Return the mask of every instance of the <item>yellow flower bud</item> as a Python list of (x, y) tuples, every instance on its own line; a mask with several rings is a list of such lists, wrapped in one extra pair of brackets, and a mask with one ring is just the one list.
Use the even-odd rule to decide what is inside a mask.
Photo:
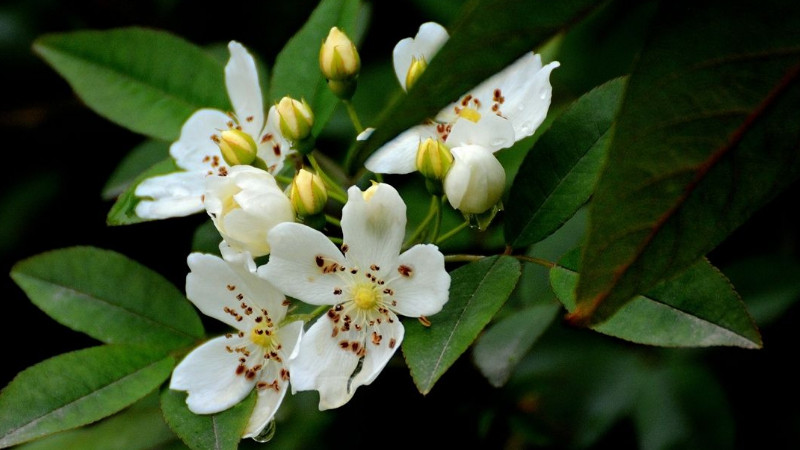
[(453, 164), (454, 159), (449, 149), (444, 143), (432, 138), (429, 138), (424, 141), (420, 142), (416, 157), (416, 162), (417, 168), (426, 178), (434, 180), (443, 180)]
[(249, 165), (256, 159), (257, 151), (257, 145), (251, 136), (247, 133), (241, 130), (235, 129), (230, 129), (221, 132), (219, 136), (215, 136), (214, 139), (221, 151), (223, 158), (227, 164), (231, 166), (240, 165)]
[(406, 80), (405, 85), (406, 90), (410, 90), (413, 85), (417, 80), (422, 73), (424, 72), (428, 65), (424, 57), (417, 59), (416, 57), (412, 57), (412, 61), (406, 76)]
[(300, 169), (291, 183), (290, 192), (290, 200), (295, 210), (299, 216), (309, 216), (321, 213), (328, 199), (328, 194), (321, 177), (305, 169)]
[(328, 35), (322, 44), (319, 55), (319, 60), (320, 68), (325, 77), (329, 80), (339, 81), (352, 80), (358, 75), (360, 68), (360, 58), (356, 47), (347, 35), (336, 27), (332, 27)]
[(287, 139), (294, 141), (300, 141), (309, 136), (314, 122), (314, 117), (311, 108), (305, 100), (299, 101), (287, 96), (282, 98), (277, 106), (277, 110), (279, 117), (279, 124), (281, 132)]

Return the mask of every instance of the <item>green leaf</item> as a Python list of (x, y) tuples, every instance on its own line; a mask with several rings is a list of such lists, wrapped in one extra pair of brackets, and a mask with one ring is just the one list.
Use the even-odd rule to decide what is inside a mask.
[(312, 132), (314, 136), (318, 135), (332, 114), (339, 100), (327, 87), (327, 83), (319, 68), (319, 54), (320, 46), (332, 27), (336, 26), (353, 38), (360, 4), (359, 0), (322, 0), (311, 14), (308, 21), (287, 43), (278, 55), (273, 68), (270, 86), (270, 98), (273, 103), (288, 95), (297, 99), (304, 98), (311, 106), (315, 117), (315, 121)]
[(166, 349), (175, 349), (188, 346), (204, 335), (202, 324), (193, 307), (179, 290), (159, 274), (116, 252), (90, 247), (72, 247), (43, 253), (17, 263), (12, 269), (11, 276), (37, 306), (60, 323), (106, 343), (148, 345)]
[(591, 91), (575, 102), (557, 118), (526, 156), (511, 187), (505, 219), (505, 239), (512, 247), (521, 248), (540, 241), (561, 227), (591, 196), (602, 165), (613, 122), (623, 91), (625, 80), (619, 77)]
[(503, 69), (525, 53), (543, 44), (549, 39), (572, 26), (587, 14), (604, 3), (597, 0), (575, 0), (556, 2), (521, 0), (480, 0), (468, 4), (454, 23), (448, 29), (451, 37), (432, 60), (409, 93), (397, 98), (371, 126), (377, 128), (368, 140), (357, 142), (346, 165), (347, 170), (357, 169), (369, 155), (381, 145), (403, 131), (435, 115), (440, 109), (484, 80)]
[(451, 272), (451, 285), (448, 301), (440, 312), (430, 318), (432, 325), (424, 328), (419, 322), (405, 321), (405, 337), (402, 346), (404, 357), (410, 369), (414, 383), (422, 394), (427, 394), (436, 382), (469, 347), (511, 294), (520, 276), (520, 266), (518, 260), (505, 256), (496, 256), (476, 261)]
[(123, 193), (119, 196), (107, 215), (106, 219), (107, 225), (127, 225), (140, 223), (151, 219), (143, 219), (136, 215), (135, 210), (141, 199), (135, 195), (135, 191), (138, 185), (147, 178), (168, 174), (180, 170), (177, 166), (172, 158), (166, 158), (155, 164), (143, 172), (130, 183)]
[(169, 144), (163, 141), (149, 140), (137, 146), (126, 155), (112, 173), (102, 190), (102, 196), (104, 200), (111, 200), (122, 194), (127, 188), (131, 186), (140, 174), (155, 164), (169, 157)]
[(663, 2), (646, 45), (630, 76), (605, 166), (590, 206), (590, 228), (581, 265), (581, 276), (577, 291), (577, 308), (569, 318), (576, 325), (598, 324), (607, 319), (639, 292), (644, 292), (661, 281), (677, 275), (715, 247), (800, 175), (799, 153), (800, 125), (795, 116), (800, 106), (800, 39), (790, 18), (800, 13), (800, 3), (786, 0), (775, 0), (764, 3), (737, 3), (734, 7), (726, 1), (692, 2)]
[(557, 316), (560, 306), (556, 301), (546, 302), (520, 311), (516, 311), (490, 328), (477, 340), (473, 349), (473, 360), (481, 372), (493, 386), (500, 387), (506, 383), (516, 365)]
[(221, 450), (228, 449), (236, 449), (247, 424), (256, 400), (255, 389), (251, 394), (238, 404), (220, 413), (203, 415), (192, 413), (185, 404), (187, 393), (164, 388), (161, 395), (162, 410), (168, 424), (172, 429), (190, 448), (198, 450), (215, 449)]
[[(637, 296), (606, 321), (590, 327), (599, 332), (637, 343), (664, 346), (696, 347), (717, 346), (734, 346), (746, 348), (760, 348), (762, 344), (760, 334), (740, 298), (724, 275), (703, 258), (682, 274), (649, 290), (646, 294)], [(560, 301), (572, 312), (575, 308), (575, 290), (579, 277), (576, 270), (579, 254), (577, 249), (565, 256), (550, 272), (551, 285)]]
[(18, 450), (41, 450), (64, 449), (99, 450), (145, 450), (157, 448), (161, 449), (163, 445), (179, 440), (166, 425), (158, 401), (158, 397), (154, 392), (130, 407), (93, 425), (54, 434), (20, 446)]
[(6, 447), (56, 432), (85, 425), (110, 415), (128, 406), (155, 389), (169, 376), (175, 363), (173, 358), (144, 348), (121, 346), (100, 346), (59, 355), (35, 365), (19, 373), (0, 394), (0, 447)]
[(224, 82), (223, 65), (196, 46), (168, 32), (132, 27), (99, 31), (94, 30), (47, 34), (37, 39), (33, 45), (33, 50), (66, 79), (79, 97), (98, 114), (119, 125), (138, 133), (168, 141), (177, 140), (182, 125), (191, 114), (200, 108), (209, 107), (226, 110), (230, 109)]

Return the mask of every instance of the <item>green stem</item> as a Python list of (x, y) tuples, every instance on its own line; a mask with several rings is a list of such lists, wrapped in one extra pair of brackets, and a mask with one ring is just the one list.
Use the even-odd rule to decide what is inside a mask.
[(329, 240), (334, 243), (339, 245), (343, 244), (343, 239), (341, 238), (336, 237), (332, 237), (328, 236)]
[(465, 228), (470, 224), (467, 222), (462, 222), (462, 223), (450, 230), (440, 236), (435, 242), (437, 244), (441, 243), (452, 237)]
[(290, 185), (293, 180), (292, 178), (286, 176), (280, 175), (274, 175), (274, 178), (281, 183), (285, 185)]
[(431, 199), (431, 202), (428, 213), (423, 220), (409, 237), (404, 244), (404, 248), (408, 247), (413, 244), (426, 228), (431, 219), (435, 216), (438, 204), (437, 199), (434, 195)]
[(321, 305), (311, 312), (306, 314), (300, 314), (287, 316), (283, 323), (287, 323), (298, 320), (301, 320), (306, 323), (315, 318), (325, 311), (331, 307), (328, 305)]
[[(459, 254), (454, 255), (446, 255), (444, 259), (446, 263), (461, 262), (474, 262), (493, 255), (481, 255)], [(554, 268), (557, 264), (545, 259), (523, 255), (507, 255), (519, 260), (536, 264), (549, 268)]]
[[(436, 203), (436, 207), (435, 218), (433, 225), (433, 230), (430, 237), (427, 241), (434, 243), (438, 240), (439, 233), (441, 226), (442, 217), (441, 196)], [(438, 199), (435, 195), (433, 199)]]
[(325, 219), (327, 223), (331, 224), (340, 228), (341, 228), (341, 224), (340, 220), (330, 215), (326, 214), (325, 215)]
[(358, 134), (363, 133), (364, 129), (352, 104), (349, 100), (342, 100), (346, 108), (349, 117), (354, 126), (355, 129)]
[(345, 191), (323, 171), (313, 154), (309, 153), (307, 157), (310, 163), (316, 172), (322, 178), (328, 189), (328, 196), (343, 204), (347, 202), (347, 195)]

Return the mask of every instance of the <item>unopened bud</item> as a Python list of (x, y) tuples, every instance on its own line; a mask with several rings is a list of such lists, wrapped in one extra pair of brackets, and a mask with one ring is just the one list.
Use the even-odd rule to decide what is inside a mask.
[(305, 169), (300, 169), (292, 181), (290, 191), (290, 200), (298, 216), (311, 216), (322, 212), (328, 199), (328, 194), (321, 177)]
[(428, 65), (424, 57), (417, 59), (416, 57), (412, 57), (412, 61), (406, 76), (405, 85), (405, 90), (410, 90), (413, 85), (417, 80), (422, 73), (424, 72)]
[(283, 97), (277, 105), (277, 110), (279, 117), (279, 122), (281, 133), (288, 139), (296, 142), (301, 141), (310, 135), (314, 120), (313, 112), (307, 102), (303, 98), (302, 102), (289, 97)]
[(424, 141), (420, 142), (416, 157), (416, 162), (417, 168), (427, 179), (438, 180), (443, 180), (453, 164), (454, 159), (448, 147), (444, 143), (432, 138), (429, 138)]
[(336, 27), (332, 27), (328, 35), (322, 44), (319, 55), (320, 68), (325, 77), (329, 80), (342, 81), (354, 79), (358, 75), (360, 68), (360, 58), (356, 47), (346, 34)]
[(251, 136), (247, 133), (241, 130), (235, 129), (230, 129), (221, 132), (219, 136), (214, 139), (221, 151), (223, 158), (227, 164), (231, 166), (240, 165), (249, 165), (256, 159), (257, 151), (257, 145)]

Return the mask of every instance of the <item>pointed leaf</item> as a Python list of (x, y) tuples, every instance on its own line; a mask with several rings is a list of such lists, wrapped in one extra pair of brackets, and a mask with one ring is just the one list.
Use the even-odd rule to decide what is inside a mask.
[(247, 424), (256, 400), (255, 391), (238, 404), (220, 413), (204, 415), (192, 413), (185, 404), (186, 393), (164, 388), (161, 397), (162, 410), (168, 424), (172, 429), (190, 448), (198, 450), (215, 449), (221, 450), (228, 449), (236, 449)]
[(144, 348), (121, 346), (101, 346), (64, 354), (49, 359), (20, 372), (0, 394), (0, 447), (6, 447), (56, 432), (85, 425), (110, 415), (128, 406), (155, 389), (168, 377), (175, 364), (174, 358)]
[(138, 184), (150, 177), (172, 173), (180, 170), (177, 166), (172, 158), (166, 158), (154, 164), (135, 178), (119, 196), (109, 211), (106, 219), (107, 225), (127, 225), (139, 223), (149, 220), (141, 218), (135, 214), (135, 208), (142, 199), (134, 194)]
[(18, 263), (12, 268), (11, 276), (37, 306), (60, 323), (106, 343), (123, 344), (144, 344), (167, 349), (174, 349), (188, 346), (205, 335), (199, 317), (190, 303), (177, 288), (159, 274), (116, 252), (90, 247), (73, 247), (39, 254)]
[(273, 103), (288, 95), (297, 99), (303, 98), (311, 105), (315, 118), (312, 133), (317, 136), (332, 114), (339, 100), (329, 89), (319, 67), (319, 53), (321, 44), (331, 28), (335, 26), (347, 33), (351, 39), (355, 39), (356, 20), (360, 6), (359, 0), (322, 0), (310, 16), (308, 21), (287, 43), (276, 58), (270, 85), (270, 98)]
[(516, 365), (530, 349), (536, 341), (555, 319), (561, 305), (553, 300), (513, 313), (487, 330), (477, 341), (473, 349), (473, 360), (481, 372), (493, 386), (500, 387), (506, 383)]
[(569, 318), (576, 325), (597, 324), (608, 318), (635, 295), (681, 272), (715, 247), (748, 218), (800, 175), (798, 152), (800, 125), (795, 116), (800, 106), (800, 40), (791, 17), (799, 17), (800, 4), (787, 0), (775, 0), (764, 3), (737, 3), (734, 7), (726, 1), (692, 2), (663, 2), (651, 35), (629, 79), (605, 167), (591, 203), (591, 225), (581, 267), (576, 309)]
[(591, 196), (603, 162), (612, 124), (622, 95), (625, 79), (619, 78), (608, 82), (584, 95), (563, 112), (543, 134), (526, 156), (511, 187), (508, 204), (514, 206), (508, 208), (505, 215), (505, 240), (514, 247), (521, 248), (540, 241), (561, 227)]
[(442, 24), (447, 27), (451, 37), (432, 60), (409, 93), (396, 99), (375, 123), (367, 124), (377, 129), (368, 140), (356, 143), (350, 160), (346, 162), (348, 170), (358, 169), (365, 159), (382, 144), (406, 129), (423, 122), (458, 97), (492, 75), (500, 71), (525, 53), (543, 44), (549, 39), (572, 26), (587, 14), (601, 6), (604, 2), (593, 0), (575, 0), (556, 2), (521, 0), (480, 0), (468, 4), (453, 24)]
[(429, 318), (432, 325), (426, 328), (419, 323), (410, 321), (405, 321), (405, 336), (402, 348), (414, 382), (420, 392), (427, 395), (435, 383), (469, 347), (511, 294), (518, 280), (521, 270), (518, 260), (505, 256), (486, 258), (469, 264), (454, 270), (451, 274), (450, 296), (442, 311)]
[(133, 27), (99, 31), (80, 31), (45, 35), (34, 41), (33, 49), (40, 56), (68, 81), (77, 94), (91, 109), (112, 122), (136, 132), (155, 138), (172, 141), (178, 138), (182, 124), (195, 111), (203, 107), (212, 107), (226, 110), (230, 109), (223, 77), (223, 65), (196, 46), (168, 32)]
[[(715, 346), (736, 346), (746, 348), (760, 348), (762, 344), (760, 334), (740, 298), (724, 275), (703, 258), (678, 277), (654, 287), (644, 295), (637, 296), (606, 321), (590, 327), (599, 332), (637, 343), (664, 346), (698, 347)], [(579, 277), (577, 271), (578, 253), (577, 249), (566, 255), (550, 272), (551, 285), (560, 301), (572, 312), (575, 308), (575, 288)]]
[(106, 200), (110, 200), (115, 198), (122, 194), (125, 190), (131, 186), (140, 174), (155, 164), (169, 157), (169, 144), (163, 141), (152, 140), (148, 140), (134, 148), (126, 155), (112, 173), (102, 190), (102, 197)]

